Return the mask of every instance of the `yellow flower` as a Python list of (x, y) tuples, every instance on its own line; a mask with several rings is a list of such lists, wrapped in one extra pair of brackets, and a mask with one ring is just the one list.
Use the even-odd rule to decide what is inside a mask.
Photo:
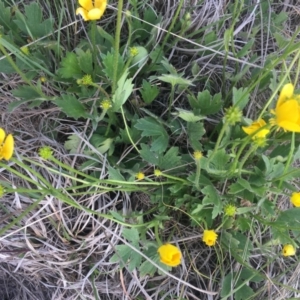
[(77, 84), (79, 85), (83, 85), (88, 86), (93, 84), (93, 81), (91, 75), (87, 74), (88, 75), (85, 75), (80, 79), (77, 80)]
[(180, 250), (175, 246), (170, 244), (166, 244), (159, 247), (158, 252), (160, 256), (160, 261), (165, 264), (172, 267), (174, 266), (178, 266), (181, 262), (181, 258), (182, 256)]
[(284, 245), (282, 252), (282, 255), (285, 256), (290, 256), (295, 255), (296, 251), (296, 250), (293, 245), (289, 244), (285, 244), (287, 245)]
[(12, 157), (14, 149), (14, 139), (12, 135), (10, 134), (6, 135), (5, 131), (1, 128), (0, 129), (0, 160), (4, 158), (5, 160), (9, 160)]
[(225, 122), (229, 124), (230, 125), (234, 125), (238, 122), (240, 122), (242, 117), (242, 111), (237, 107), (231, 107), (227, 109), (226, 108), (225, 117)]
[(24, 46), (19, 49), (23, 52), (22, 53), (28, 56), (30, 53), (29, 48), (26, 46)]
[(268, 129), (260, 129), (263, 128), (266, 124), (266, 122), (262, 119), (257, 119), (259, 120), (255, 121), (250, 125), (245, 127), (244, 125), (242, 128), (246, 134), (251, 135), (252, 135), (252, 139), (263, 138), (267, 137), (265, 136), (271, 131)]
[(129, 52), (131, 57), (133, 57), (139, 54), (138, 48), (136, 47), (131, 47), (130, 49), (129, 47)]
[(203, 242), (205, 242), (207, 246), (214, 246), (216, 242), (218, 236), (214, 230), (204, 230), (203, 237)]
[(112, 104), (110, 100), (106, 99), (104, 100), (100, 103), (100, 106), (102, 109), (107, 111), (108, 109), (112, 107)]
[(275, 112), (274, 110), (270, 111), (276, 116), (271, 120), (272, 125), (275, 125), (281, 128), (285, 131), (300, 132), (300, 106), (298, 101), (299, 99), (299, 95), (294, 95), (294, 86), (290, 83), (285, 85), (284, 85), (281, 92), (276, 105)]
[(41, 157), (46, 160), (50, 159), (53, 155), (53, 152), (49, 146), (45, 146), (41, 148), (40, 147), (38, 154), (39, 152), (40, 157)]
[(232, 205), (233, 204), (229, 204), (227, 205), (226, 206), (224, 210), (225, 214), (226, 215), (230, 217), (233, 217), (236, 213), (237, 209), (236, 206)]
[(136, 180), (143, 180), (145, 178), (145, 174), (141, 172), (139, 172), (134, 176), (138, 179)]
[(154, 175), (158, 177), (162, 175), (162, 171), (158, 170), (160, 169), (155, 169), (154, 171)]
[(194, 150), (193, 156), (195, 160), (200, 160), (203, 156), (202, 152), (197, 150), (195, 152)]
[(291, 197), (290, 200), (295, 207), (300, 207), (300, 192), (294, 192)]
[(79, 0), (79, 5), (82, 7), (77, 8), (76, 13), (76, 15), (80, 14), (84, 20), (84, 21), (97, 20), (101, 18), (104, 13), (106, 9), (107, 4), (107, 0), (93, 0), (95, 1), (89, 0)]
[(5, 188), (1, 185), (0, 186), (0, 197), (4, 196), (5, 192), (6, 192)]

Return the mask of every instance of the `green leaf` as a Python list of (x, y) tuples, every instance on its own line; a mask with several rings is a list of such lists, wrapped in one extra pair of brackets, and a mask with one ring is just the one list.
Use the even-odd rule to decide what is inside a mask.
[(143, 159), (149, 163), (153, 165), (158, 165), (158, 161), (159, 161), (157, 154), (151, 151), (149, 146), (144, 144), (141, 144), (141, 147), (140, 154), (142, 158)]
[(97, 26), (97, 30), (101, 37), (102, 37), (109, 42), (111, 47), (115, 46), (114, 45), (114, 37), (104, 30), (102, 26)]
[[(12, 66), (8, 59), (6, 57), (2, 57), (2, 59), (0, 61), (0, 67), (1, 73), (10, 74), (16, 73), (16, 71)], [(0, 3), (1, 5), (1, 1)]]
[(79, 63), (76, 54), (71, 52), (67, 52), (66, 56), (62, 59), (61, 64), (62, 67), (58, 69), (58, 72), (62, 78), (73, 78), (77, 79), (82, 77), (84, 75), (83, 74), (79, 65)]
[(93, 63), (92, 54), (89, 48), (85, 53), (82, 49), (76, 49), (78, 64), (80, 68), (83, 73), (91, 75), (93, 72)]
[(97, 149), (101, 154), (103, 154), (107, 152), (107, 150), (108, 152), (109, 150), (108, 155), (111, 155), (113, 153), (114, 147), (114, 143), (113, 145), (114, 139), (112, 138), (107, 138), (105, 139), (104, 139)]
[(118, 112), (123, 104), (124, 104), (132, 92), (133, 88), (132, 79), (133, 78), (127, 79), (128, 74), (128, 70), (126, 70), (123, 74), (119, 80), (117, 84), (117, 88), (114, 95), (113, 96), (112, 100), (113, 104), (113, 110), (114, 112)]
[(157, 166), (162, 170), (172, 169), (180, 164), (181, 158), (178, 154), (178, 147), (171, 147), (164, 155), (159, 157)]
[[(136, 268), (140, 266), (142, 257), (141, 256), (138, 252), (134, 251), (130, 246), (126, 245), (117, 245), (116, 247), (115, 245), (116, 253), (111, 257), (110, 262), (119, 262), (121, 266), (121, 268), (128, 264), (128, 267), (129, 271), (133, 271)], [(137, 249), (139, 248), (136, 244)]]
[(123, 222), (125, 221), (125, 218), (116, 211), (110, 211), (110, 213), (115, 219), (120, 221)]
[(21, 98), (27, 100), (33, 100), (37, 98), (39, 98), (42, 96), (37, 92), (38, 91), (30, 86), (23, 85), (25, 86), (20, 86), (20, 87), (12, 91), (12, 94), (16, 97)]
[(113, 180), (122, 181), (126, 181), (125, 179), (118, 169), (114, 168), (110, 166), (109, 165), (108, 170), (109, 179)]
[(49, 18), (43, 21), (43, 15), (41, 7), (38, 3), (34, 2), (28, 5), (25, 5), (25, 16), (19, 11), (16, 12), (16, 17), (17, 19), (13, 21), (16, 23), (20, 30), (28, 35), (33, 39), (40, 38), (50, 34), (53, 30), (54, 19)]
[(178, 85), (182, 85), (189, 86), (193, 85), (192, 81), (183, 78), (178, 75), (170, 74), (164, 74), (161, 76), (156, 77), (160, 80), (164, 82), (169, 83), (173, 86)]
[(80, 137), (78, 135), (74, 134), (73, 134), (69, 136), (68, 135), (68, 139), (64, 144), (65, 149), (69, 151), (72, 155), (73, 154), (77, 153), (79, 145), (80, 145), (81, 141)]
[(122, 234), (124, 237), (125, 238), (129, 241), (135, 244), (138, 244), (140, 240), (139, 235), (139, 233), (137, 229), (135, 228), (124, 228), (122, 232)]
[(248, 103), (249, 99), (249, 93), (247, 88), (242, 88), (236, 89), (234, 86), (233, 89), (233, 105), (237, 107), (241, 110), (245, 108), (245, 107)]
[(147, 104), (153, 103), (151, 102), (157, 97), (159, 93), (159, 89), (154, 85), (153, 87), (150, 83), (143, 79), (142, 88), (140, 91), (144, 102)]
[(187, 125), (187, 132), (189, 139), (189, 140), (191, 147), (195, 150), (202, 150), (202, 146), (200, 142), (201, 139), (205, 133), (205, 131), (204, 126), (202, 122), (197, 122), (193, 123), (189, 122)]
[(205, 118), (202, 116), (196, 116), (193, 112), (179, 108), (174, 108), (179, 112), (177, 113), (173, 113), (171, 114), (176, 115), (187, 122), (190, 122), (194, 123), (203, 119)]
[(248, 53), (248, 51), (253, 45), (255, 41), (255, 39), (251, 39), (245, 44), (247, 45), (243, 46), (241, 50), (237, 52), (236, 56), (238, 57), (236, 58), (240, 58), (244, 56)]
[[(3, 1), (0, 1), (0, 25), (1, 25), (4, 27), (5, 31), (9, 31), (10, 30), (13, 32), (17, 32), (17, 26), (11, 20), (11, 18), (13, 15), (11, 11), (15, 10), (13, 6), (7, 7), (6, 8)], [(2, 70), (1, 68), (1, 72), (3, 72)]]
[(63, 112), (69, 117), (76, 119), (83, 117), (88, 118), (88, 114), (84, 106), (78, 99), (71, 95), (62, 95), (62, 96), (54, 101), (57, 106), (61, 108), (62, 112)]
[(206, 187), (201, 190), (201, 191), (205, 196), (202, 201), (202, 204), (205, 205), (209, 205), (213, 206), (212, 218), (214, 219), (216, 216), (222, 212), (222, 207), (223, 207), (220, 196), (215, 188), (211, 186), (206, 186)]
[(190, 104), (194, 111), (200, 110), (201, 115), (204, 116), (217, 113), (221, 108), (222, 106), (221, 97), (221, 93), (217, 94), (212, 97), (207, 89), (206, 91), (200, 92), (197, 94), (197, 98), (188, 95), (188, 99)]
[(131, 62), (131, 66), (138, 65), (136, 66), (140, 67), (147, 61), (148, 57), (148, 52), (146, 48), (139, 46), (138, 46), (134, 48), (136, 48), (138, 52), (138, 54), (133, 57)]
[(161, 124), (151, 117), (144, 117), (146, 118), (139, 119), (135, 125), (135, 129), (136, 128), (142, 131), (142, 136), (153, 137), (152, 145), (150, 150), (159, 153), (163, 153), (167, 148), (169, 140), (169, 137), (167, 132), (163, 126), (162, 124)]
[[(114, 52), (112, 49), (112, 51), (107, 53), (106, 55), (102, 53), (101, 56), (104, 67), (103, 72), (106, 74), (107, 78), (111, 80), (112, 82), (114, 79), (114, 56)], [(125, 64), (121, 55), (119, 53), (118, 60), (118, 69), (117, 80), (119, 80), (120, 76), (123, 74), (122, 78), (123, 77), (125, 72), (123, 72), (124, 70)], [(126, 75), (124, 81), (126, 79), (127, 75)], [(126, 74), (128, 73), (128, 71), (126, 71)]]
[(153, 276), (157, 270), (157, 268), (149, 261), (147, 260), (143, 262), (139, 268), (139, 270), (141, 278), (145, 277), (147, 275)]
[[(208, 171), (209, 172), (213, 174), (224, 174), (229, 170), (231, 166), (229, 163), (231, 159), (231, 157), (226, 153), (225, 149), (220, 149), (222, 150), (217, 150), (213, 156), (210, 160)], [(212, 153), (210, 150), (209, 155), (212, 155)]]

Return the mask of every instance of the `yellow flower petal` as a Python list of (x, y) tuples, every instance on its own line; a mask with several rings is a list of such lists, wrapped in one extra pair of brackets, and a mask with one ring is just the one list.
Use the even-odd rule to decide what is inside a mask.
[(104, 12), (106, 8), (107, 4), (107, 1), (105, 0), (95, 0), (94, 5), (94, 7), (99, 9)]
[(214, 246), (216, 242), (218, 236), (216, 232), (213, 230), (204, 230), (203, 237), (203, 243), (204, 241), (206, 245), (210, 246)]
[(294, 123), (298, 121), (299, 117), (299, 110), (298, 106), (299, 106), (298, 102), (295, 100), (289, 100), (287, 101), (278, 107), (277, 106), (275, 111), (277, 120), (278, 123), (282, 121), (289, 121)]
[(88, 11), (81, 7), (79, 8), (77, 8), (76, 13), (77, 16), (78, 14), (81, 15), (84, 20), (85, 21), (86, 21), (90, 20), (88, 16)]
[(6, 138), (2, 148), (2, 155), (1, 155), (5, 160), (9, 160), (12, 156), (14, 149), (14, 139), (12, 135), (10, 133)]
[(0, 146), (1, 146), (4, 140), (6, 135), (5, 131), (1, 128), (0, 129)]
[(165, 264), (172, 267), (175, 266), (179, 265), (181, 262), (181, 258), (182, 256), (180, 250), (175, 246), (170, 244), (166, 244), (159, 247), (158, 252), (160, 256), (160, 261)]
[(300, 192), (294, 192), (292, 195), (290, 200), (292, 204), (296, 207), (300, 207)]
[(282, 252), (282, 255), (285, 256), (290, 256), (295, 255), (296, 251), (296, 250), (293, 245), (289, 244), (285, 245), (284, 245)]
[(289, 84), (284, 85), (280, 93), (280, 95), (277, 102), (276, 109), (283, 103), (287, 100), (291, 98), (293, 95), (294, 91), (294, 87), (291, 83), (287, 83)]
[(295, 123), (293, 123), (289, 121), (280, 121), (282, 122), (277, 122), (278, 126), (282, 128), (286, 131), (295, 132), (300, 132), (300, 125), (299, 125)]
[[(268, 129), (260, 129), (266, 125), (266, 122), (262, 119), (260, 119), (254, 122), (249, 126), (243, 127), (242, 128), (246, 134), (250, 135), (254, 134), (254, 136), (252, 136), (252, 139), (261, 138), (265, 138), (267, 134), (268, 134), (270, 130)], [(256, 134), (253, 133), (257, 132), (256, 133)]]
[(88, 11), (93, 9), (94, 7), (92, 0), (79, 0), (79, 2), (80, 6), (84, 8), (84, 9)]
[(101, 10), (97, 8), (95, 8), (93, 9), (88, 12), (88, 16), (89, 20), (96, 20), (100, 19), (104, 12), (104, 10)]

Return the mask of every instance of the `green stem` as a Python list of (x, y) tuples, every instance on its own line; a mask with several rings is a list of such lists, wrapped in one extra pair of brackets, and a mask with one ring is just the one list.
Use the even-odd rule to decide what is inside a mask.
[(154, 228), (155, 238), (159, 247), (160, 246), (163, 244), (160, 238), (159, 233), (159, 221), (156, 221), (155, 224)]
[(97, 21), (93, 20), (91, 22), (91, 35), (92, 51), (93, 69), (93, 80), (95, 80), (95, 74), (97, 62), (96, 59), (96, 52), (97, 54), (96, 47), (96, 22)]
[(25, 82), (35, 91), (44, 99), (47, 99), (47, 96), (43, 94), (43, 92), (38, 88), (31, 83), (31, 82), (19, 68), (11, 57), (3, 46), (1, 42), (1, 37), (0, 39), (0, 50), (4, 55), (9, 62), (15, 70), (21, 77), (24, 82)]
[(121, 112), (123, 119), (126, 131), (127, 134), (130, 141), (132, 145), (139, 154), (140, 152), (136, 145), (132, 139), (132, 138), (129, 131), (125, 116), (124, 111), (122, 105), (121, 108)]
[(44, 199), (45, 194), (42, 194), (41, 197), (29, 206), (16, 218), (14, 219), (8, 224), (3, 228), (0, 231), (0, 236), (2, 236), (5, 232), (11, 228), (17, 223), (22, 220), (23, 217), (25, 216), (36, 207), (38, 206), (40, 202)]
[(170, 96), (169, 100), (168, 113), (168, 120), (170, 120), (171, 108), (172, 104), (174, 100), (175, 91), (175, 87), (172, 83), (171, 88)]
[(167, 177), (165, 178), (173, 179), (173, 180), (182, 182), (186, 184), (190, 184), (189, 183), (188, 181), (181, 178), (170, 175), (163, 173), (162, 172), (160, 176)]
[(200, 176), (201, 172), (201, 168), (200, 159), (195, 159), (196, 165), (196, 173), (195, 182), (195, 186), (197, 190), (200, 190), (199, 183)]
[[(11, 167), (0, 162), (0, 167), (2, 167), (14, 174), (18, 176), (18, 177), (23, 179), (27, 182), (29, 182), (35, 185), (41, 189), (43, 189), (43, 188), (38, 182), (23, 174), (19, 172)], [(15, 159), (11, 158), (12, 161)]]
[(215, 154), (216, 152), (219, 148), (220, 144), (222, 140), (226, 130), (228, 126), (228, 124), (226, 121), (222, 127), (221, 131), (219, 135), (214, 148), (212, 153), (211, 154), (208, 158), (208, 163), (209, 163)]
[[(295, 148), (295, 132), (292, 132), (291, 146), (289, 154), (285, 167), (283, 174), (286, 174), (289, 167), (290, 167), (294, 152)], [(282, 178), (279, 183), (279, 190), (282, 186), (283, 180), (283, 178)], [(275, 202), (277, 200), (277, 196), (276, 198)]]
[(257, 148), (257, 147), (252, 146), (252, 147), (248, 149), (248, 150), (245, 154), (240, 164), (239, 169), (240, 174), (245, 163), (249, 157)]
[(178, 18), (179, 14), (182, 9), (182, 8), (184, 1), (185, 0), (180, 0), (180, 2), (176, 12), (173, 18), (172, 17), (172, 22), (169, 28), (168, 29), (167, 33), (164, 39), (158, 55), (156, 56), (156, 60), (151, 64), (154, 65), (155, 65), (157, 61), (160, 56), (161, 52), (162, 52), (167, 41), (174, 26), (177, 21), (178, 23)]
[(118, 3), (117, 20), (115, 36), (114, 58), (113, 78), (112, 89), (112, 95), (115, 92), (117, 84), (118, 64), (119, 52), (120, 42), (121, 24), (122, 12), (123, 4), (123, 0), (119, 0)]
[(277, 95), (279, 90), (282, 86), (286, 79), (289, 75), (291, 71), (295, 66), (294, 66), (296, 62), (299, 58), (300, 54), (300, 50), (299, 50), (290, 64), (290, 66), (284, 74), (278, 86), (275, 90), (271, 96), (269, 100), (265, 105), (263, 109), (262, 109), (258, 118), (258, 119), (262, 118), (263, 115), (266, 110), (270, 105), (273, 100)]

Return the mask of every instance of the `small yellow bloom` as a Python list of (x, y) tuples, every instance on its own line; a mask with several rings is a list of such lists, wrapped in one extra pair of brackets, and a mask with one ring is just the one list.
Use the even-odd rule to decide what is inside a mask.
[(6, 135), (5, 131), (1, 128), (0, 129), (0, 160), (3, 159), (8, 160), (12, 157), (14, 149), (14, 139), (12, 135), (10, 134)]
[(143, 180), (145, 178), (145, 174), (141, 172), (139, 172), (134, 176), (138, 179), (136, 180)]
[(193, 156), (195, 160), (200, 160), (203, 156), (202, 152), (197, 150), (198, 151), (194, 151)]
[(290, 83), (283, 86), (282, 90), (278, 99), (275, 110), (270, 111), (276, 116), (270, 120), (272, 125), (275, 125), (281, 128), (285, 131), (296, 132), (300, 132), (300, 112), (299, 95), (294, 95), (294, 86)]
[(104, 13), (106, 9), (107, 4), (107, 0), (93, 0), (95, 1), (89, 0), (79, 0), (79, 5), (82, 7), (77, 8), (76, 13), (76, 15), (80, 14), (84, 20), (84, 21), (97, 20), (101, 18)]
[(47, 78), (43, 76), (41, 76), (40, 79), (41, 82), (44, 83), (47, 81)]
[(253, 122), (250, 126), (243, 126), (242, 128), (246, 134), (251, 135), (252, 135), (252, 139), (263, 138), (267, 137), (265, 136), (271, 131), (268, 129), (260, 129), (266, 126), (266, 122), (262, 119), (258, 119), (258, 120)]
[(38, 154), (39, 152), (40, 157), (41, 157), (46, 160), (50, 159), (52, 157), (53, 153), (52, 149), (48, 146), (43, 146), (45, 147), (40, 148)]
[(88, 86), (93, 84), (93, 81), (91, 75), (87, 74), (85, 75), (80, 79), (77, 80), (77, 82), (79, 85), (83, 85)]
[(130, 56), (133, 57), (139, 54), (138, 48), (136, 47), (131, 47), (129, 50)]
[(292, 204), (296, 207), (300, 207), (300, 192), (294, 192), (291, 197), (290, 200)]
[(5, 192), (6, 192), (5, 188), (1, 185), (0, 186), (0, 197), (4, 196)]
[(162, 171), (158, 170), (160, 169), (155, 169), (154, 171), (154, 175), (158, 177), (162, 175)]
[(231, 107), (227, 109), (226, 108), (225, 118), (225, 122), (229, 124), (230, 125), (234, 125), (239, 122), (241, 121), (242, 115), (242, 111), (237, 107)]
[(107, 100), (103, 100), (100, 105), (100, 106), (103, 110), (107, 110), (112, 107), (112, 104), (110, 100), (106, 99)]
[(181, 261), (182, 255), (180, 251), (176, 246), (170, 244), (166, 244), (159, 247), (158, 252), (160, 256), (160, 261), (165, 264), (172, 267), (177, 266), (181, 263)]
[(228, 204), (225, 208), (224, 210), (225, 214), (226, 215), (232, 217), (236, 214), (236, 210), (237, 210), (236, 206), (232, 205), (233, 204)]
[(213, 230), (204, 230), (203, 237), (203, 242), (205, 242), (207, 246), (214, 246), (216, 242), (218, 236), (217, 233)]
[(21, 47), (20, 49), (24, 55), (25, 54), (27, 57), (30, 53), (29, 48), (26, 46)]
[(287, 245), (284, 245), (282, 252), (282, 255), (285, 256), (291, 256), (295, 255), (296, 251), (296, 250), (293, 245), (289, 244), (285, 244)]

